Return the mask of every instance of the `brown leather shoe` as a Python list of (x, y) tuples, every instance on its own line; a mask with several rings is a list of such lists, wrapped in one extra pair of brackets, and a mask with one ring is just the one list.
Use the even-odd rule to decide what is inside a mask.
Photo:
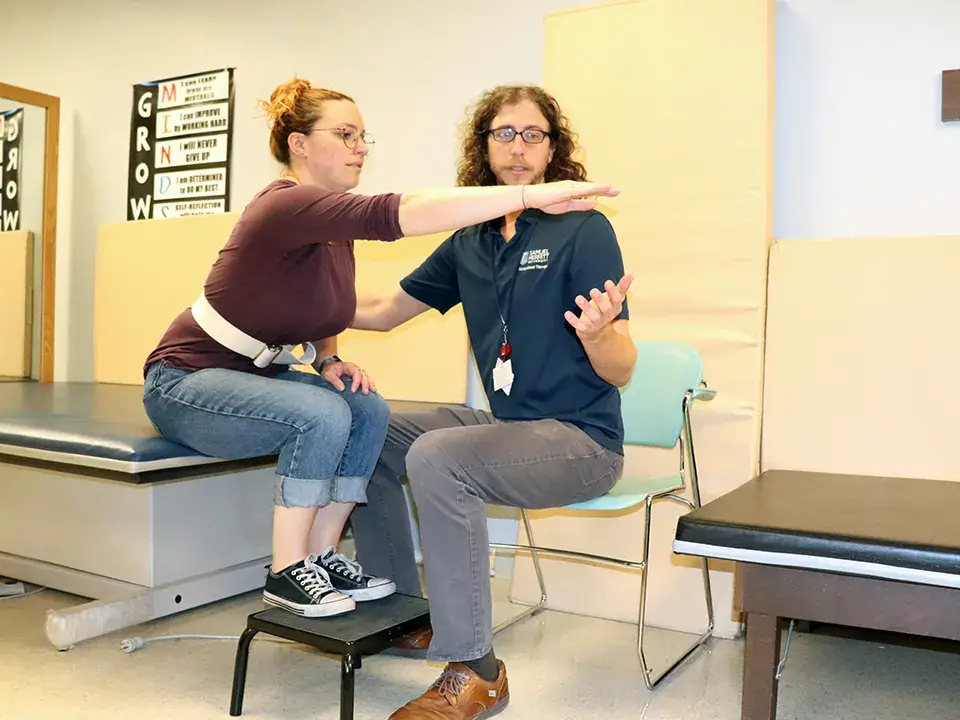
[(407, 658), (426, 659), (429, 646), (433, 636), (432, 627), (429, 626), (396, 638), (390, 646), (383, 651), (383, 655), (398, 656)]
[(393, 647), (401, 650), (422, 651), (428, 650), (433, 634), (432, 627), (428, 626), (397, 638), (393, 643)]
[(424, 694), (393, 713), (388, 720), (477, 720), (488, 718), (505, 709), (509, 701), (509, 689), (504, 662), (499, 660), (499, 676), (492, 682), (485, 681), (466, 665), (462, 663), (449, 663), (439, 678)]

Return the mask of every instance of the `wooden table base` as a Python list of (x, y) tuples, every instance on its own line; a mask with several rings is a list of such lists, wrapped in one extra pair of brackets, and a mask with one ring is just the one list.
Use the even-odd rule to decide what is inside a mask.
[(783, 619), (792, 619), (835, 624), (960, 641), (960, 590), (813, 571), (742, 563), (742, 609), (746, 617), (746, 644), (742, 696), (741, 720), (776, 720), (778, 685), (775, 672), (780, 659)]

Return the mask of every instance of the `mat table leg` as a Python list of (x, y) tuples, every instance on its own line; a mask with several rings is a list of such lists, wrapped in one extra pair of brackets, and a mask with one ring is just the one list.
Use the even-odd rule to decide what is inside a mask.
[(747, 613), (746, 643), (743, 678), (741, 720), (775, 720), (777, 712), (778, 687), (777, 672), (780, 656), (780, 646), (779, 617), (760, 613)]
[(237, 716), (241, 715), (243, 702), (250, 644), (259, 631), (247, 627), (241, 635), (236, 653), (234, 674), (230, 708), (230, 716)]
[(344, 653), (342, 656), (341, 669), (341, 687), (340, 710), (340, 720), (353, 720), (354, 714), (354, 709), (355, 665), (359, 665), (352, 653)]

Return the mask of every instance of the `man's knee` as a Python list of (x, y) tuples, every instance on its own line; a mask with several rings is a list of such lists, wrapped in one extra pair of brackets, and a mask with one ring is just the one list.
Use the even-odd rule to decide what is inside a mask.
[(455, 442), (447, 429), (438, 429), (421, 434), (411, 445), (406, 457), (406, 470), (411, 486), (415, 493), (422, 489), (427, 488), (442, 480), (454, 478), (458, 464), (455, 458)]

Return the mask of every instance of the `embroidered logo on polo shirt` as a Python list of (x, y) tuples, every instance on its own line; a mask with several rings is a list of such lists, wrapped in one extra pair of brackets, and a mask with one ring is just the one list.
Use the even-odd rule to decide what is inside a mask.
[(519, 271), (534, 270), (541, 270), (546, 269), (549, 261), (549, 249), (545, 248), (544, 249), (528, 250), (522, 253), (519, 266)]

